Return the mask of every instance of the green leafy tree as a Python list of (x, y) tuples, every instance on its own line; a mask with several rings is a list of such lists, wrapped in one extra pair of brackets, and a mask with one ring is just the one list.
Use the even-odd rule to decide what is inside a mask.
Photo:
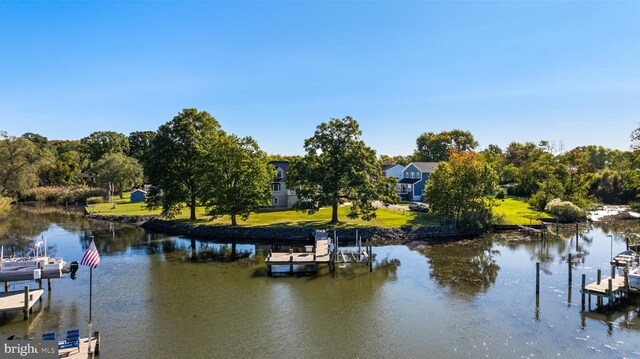
[(306, 154), (303, 158), (292, 163), (288, 174), (287, 187), (296, 189), (299, 200), (294, 207), (310, 214), (315, 213), (322, 206), (332, 206), (332, 223), (338, 223), (338, 206), (345, 201), (350, 201), (352, 205), (348, 217), (370, 220), (376, 216), (376, 210), (372, 202), (378, 200), (388, 203), (396, 203), (398, 198), (395, 192), (396, 179), (383, 177), (380, 164), (376, 157), (376, 152), (360, 140), (361, 132), (357, 121), (350, 117), (339, 119), (333, 119), (317, 126), (314, 136), (305, 140), (304, 145)]
[(95, 162), (104, 157), (105, 155), (115, 153), (128, 153), (129, 149), (129, 142), (127, 137), (123, 134), (112, 131), (97, 131), (92, 133), (88, 136), (81, 139), (83, 149), (91, 161)]
[(123, 198), (123, 190), (129, 190), (136, 185), (141, 185), (143, 180), (143, 171), (141, 166), (136, 159), (127, 156), (121, 153), (112, 153), (105, 156), (94, 164), (93, 170), (96, 176), (96, 183), (103, 188), (107, 188), (110, 182), (113, 184), (115, 192), (119, 194), (120, 198)]
[(457, 129), (450, 131), (444, 131), (439, 133), (427, 132), (419, 136), (416, 141), (417, 146), (413, 157), (414, 161), (426, 161), (433, 162), (446, 161), (449, 157), (451, 151), (460, 152), (474, 150), (479, 145), (470, 132)]
[(462, 228), (469, 229), (475, 229), (486, 226), (491, 218), (492, 198), (497, 189), (497, 178), (493, 169), (484, 162), (482, 157), (472, 151), (467, 152), (452, 152), (448, 162), (441, 162), (434, 172), (430, 176), (425, 191), (425, 197), (429, 198), (429, 203), (433, 212), (443, 216), (455, 219), (456, 223), (463, 224)]
[(203, 139), (223, 133), (217, 120), (205, 111), (199, 111), (195, 109), (185, 109), (170, 121), (161, 126), (151, 144), (145, 163), (145, 173), (156, 188), (163, 191), (163, 196), (151, 196), (150, 207), (162, 206), (162, 211), (164, 215), (171, 217), (180, 211), (185, 202), (190, 209), (190, 220), (196, 220), (196, 206), (201, 200), (207, 184), (206, 180), (207, 164), (204, 160), (200, 148), (203, 144)]
[(214, 218), (224, 215), (230, 215), (232, 227), (237, 225), (237, 216), (246, 221), (250, 214), (259, 208), (270, 204), (271, 192), (269, 185), (275, 176), (273, 169), (270, 165), (266, 154), (260, 150), (256, 141), (249, 137), (239, 138), (234, 135), (226, 135), (214, 134), (205, 138), (200, 150), (208, 169), (203, 176), (206, 184), (203, 193), (204, 202), (208, 213)]
[(38, 175), (38, 170), (41, 165), (40, 151), (34, 143), (22, 137), (16, 137), (8, 136), (6, 132), (0, 131), (0, 196), (14, 196), (37, 185), (39, 181)]
[(138, 160), (140, 163), (144, 163), (145, 155), (149, 149), (151, 145), (152, 139), (156, 137), (156, 132), (152, 131), (136, 131), (129, 134), (128, 138), (129, 146), (129, 150), (128, 155)]

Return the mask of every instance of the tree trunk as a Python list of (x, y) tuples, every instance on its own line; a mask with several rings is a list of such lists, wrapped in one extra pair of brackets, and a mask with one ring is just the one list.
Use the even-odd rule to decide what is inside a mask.
[(119, 195), (120, 199), (123, 199), (123, 192), (121, 191), (120, 190)]
[(334, 202), (334, 203), (332, 206), (332, 218), (330, 223), (334, 224), (338, 223), (338, 202)]
[(237, 215), (233, 214), (231, 216), (231, 221), (232, 221), (231, 225), (233, 226), (237, 226), (237, 223), (236, 216)]
[(195, 196), (193, 196), (191, 197), (190, 210), (190, 220), (196, 220), (196, 200)]

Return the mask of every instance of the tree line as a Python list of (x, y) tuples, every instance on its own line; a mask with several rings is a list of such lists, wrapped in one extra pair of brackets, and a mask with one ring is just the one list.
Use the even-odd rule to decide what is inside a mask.
[(191, 219), (196, 219), (196, 206), (203, 206), (213, 218), (229, 214), (233, 225), (261, 207), (270, 205), (270, 184), (276, 178), (270, 160), (290, 160), (287, 187), (295, 190), (299, 198), (295, 208), (312, 214), (326, 206), (332, 208), (332, 222), (338, 222), (338, 207), (345, 202), (351, 203), (349, 217), (367, 220), (375, 217), (374, 201), (396, 203), (399, 199), (395, 192), (396, 180), (382, 175), (381, 166), (385, 161), (405, 165), (413, 161), (441, 162), (437, 170), (431, 174), (424, 195), (435, 213), (460, 220), (487, 223), (491, 215), (492, 201), (507, 194), (527, 197), (534, 208), (544, 210), (553, 199), (571, 202), (583, 208), (595, 203), (633, 203), (640, 192), (640, 178), (637, 174), (640, 162), (640, 128), (631, 134), (632, 145), (628, 151), (613, 150), (594, 145), (578, 147), (567, 151), (549, 142), (512, 142), (504, 150), (493, 144), (481, 149), (471, 132), (456, 129), (439, 133), (427, 132), (418, 136), (414, 153), (407, 156), (379, 155), (362, 141), (359, 125), (353, 118), (332, 119), (317, 126), (314, 135), (304, 141), (304, 156), (267, 155), (253, 138), (226, 133), (216, 119), (205, 111), (185, 109), (155, 131), (136, 131), (127, 135), (112, 131), (97, 131), (79, 140), (50, 140), (36, 133), (27, 133), (16, 138), (0, 131), (0, 196), (18, 198), (33, 186), (60, 185), (87, 185), (105, 188), (111, 183), (118, 194), (145, 183), (153, 185), (147, 200), (149, 208), (162, 208), (162, 213), (170, 218), (187, 206)]

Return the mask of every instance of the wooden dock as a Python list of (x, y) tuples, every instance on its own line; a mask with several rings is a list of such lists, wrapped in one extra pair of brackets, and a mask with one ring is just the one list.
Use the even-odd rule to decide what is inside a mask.
[(586, 285), (586, 274), (582, 274), (582, 283), (581, 287), (582, 297), (582, 309), (584, 312), (585, 306), (585, 296), (588, 296), (588, 309), (591, 310), (591, 296), (595, 296), (597, 299), (597, 306), (601, 306), (604, 305), (603, 297), (607, 299), (607, 305), (610, 306), (622, 299), (627, 297), (631, 294), (638, 294), (638, 291), (629, 286), (627, 274), (629, 270), (625, 269), (624, 275), (615, 275), (616, 265), (611, 266), (611, 277), (601, 277), (601, 270), (598, 268), (597, 275), (597, 281)]
[(308, 273), (316, 273), (318, 264), (323, 263), (328, 263), (332, 262), (332, 255), (329, 249), (329, 239), (318, 239), (315, 246), (306, 246), (306, 252), (302, 253), (295, 253), (291, 251), (287, 252), (270, 252), (265, 261), (267, 268), (268, 276), (288, 275)]
[(96, 350), (97, 337), (92, 337), (90, 343), (88, 338), (81, 338), (79, 348), (59, 349), (59, 358), (82, 359), (93, 358), (94, 354), (98, 354)]
[(40, 289), (30, 290), (28, 286), (25, 286), (25, 289), (21, 291), (12, 291), (0, 293), (0, 312), (23, 311), (25, 321), (31, 312), (33, 307), (43, 294), (44, 290)]

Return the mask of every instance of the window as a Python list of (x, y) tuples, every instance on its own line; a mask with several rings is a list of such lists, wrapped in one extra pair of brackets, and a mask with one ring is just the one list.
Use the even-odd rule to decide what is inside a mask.
[(278, 198), (274, 197), (272, 199), (272, 204), (273, 206), (277, 206), (278, 204)]
[(279, 180), (283, 178), (283, 170), (279, 168), (276, 171), (276, 178)]
[(409, 178), (409, 172), (407, 172), (409, 171), (405, 172), (405, 178)]
[(413, 172), (410, 173), (410, 178), (413, 179), (415, 178), (415, 173)]
[(279, 183), (272, 183), (271, 186), (272, 192), (279, 192), (281, 189), (281, 184)]

